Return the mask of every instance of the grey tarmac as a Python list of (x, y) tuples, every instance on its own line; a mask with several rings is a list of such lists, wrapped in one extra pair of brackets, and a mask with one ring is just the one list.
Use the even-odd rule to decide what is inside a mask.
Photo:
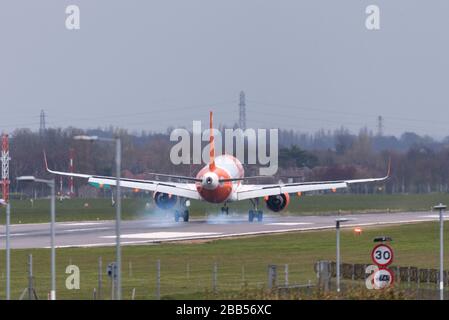
[[(335, 220), (338, 216), (286, 216), (266, 215), (263, 222), (248, 222), (245, 215), (213, 216), (206, 219), (193, 219), (189, 222), (174, 222), (172, 216), (151, 217), (147, 219), (122, 221), (121, 228), (121, 241), (123, 245), (131, 245), (154, 244), (166, 242), (223, 238), (282, 233), (300, 231), (331, 229), (335, 228)], [(61, 222), (56, 224), (56, 244), (57, 248), (72, 247), (87, 247), (110, 246), (115, 245), (115, 221), (84, 221), (82, 222)], [(414, 223), (429, 221), (438, 221), (438, 214), (434, 212), (405, 212), (403, 213), (380, 213), (345, 215), (350, 221), (342, 224), (342, 228), (348, 228), (379, 225)], [(16, 224), (11, 226), (11, 247), (16, 249), (25, 248), (48, 248), (50, 244), (50, 226), (48, 222), (39, 224)], [(3, 224), (0, 228), (0, 248), (5, 248), (5, 227)]]

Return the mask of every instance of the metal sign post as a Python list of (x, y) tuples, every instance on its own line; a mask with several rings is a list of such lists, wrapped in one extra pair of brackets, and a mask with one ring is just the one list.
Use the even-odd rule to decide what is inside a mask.
[(440, 232), (440, 267), (439, 280), (440, 300), (444, 300), (444, 267), (443, 263), (444, 259), (444, 221), (443, 212), (446, 208), (446, 206), (441, 203), (433, 208), (436, 210), (439, 210)]
[(340, 225), (341, 223), (349, 221), (349, 219), (343, 218), (337, 218), (336, 221), (336, 276), (337, 288), (337, 292), (340, 292), (340, 263), (341, 265), (340, 258)]

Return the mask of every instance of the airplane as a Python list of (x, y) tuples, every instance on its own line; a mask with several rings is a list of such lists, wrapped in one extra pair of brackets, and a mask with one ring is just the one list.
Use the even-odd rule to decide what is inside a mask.
[[(324, 190), (330, 190), (334, 192), (338, 189), (347, 188), (352, 184), (378, 182), (386, 181), (390, 175), (391, 160), (389, 163), (387, 175), (380, 178), (373, 178), (346, 180), (268, 184), (244, 184), (242, 181), (252, 177), (245, 177), (242, 163), (234, 156), (225, 154), (215, 157), (213, 126), (213, 113), (210, 111), (210, 161), (198, 173), (195, 177), (160, 174), (155, 175), (189, 181), (190, 182), (165, 182), (161, 181), (121, 178), (120, 187), (149, 191), (153, 192), (153, 198), (156, 205), (161, 209), (169, 210), (175, 208), (174, 213), (175, 221), (178, 222), (181, 218), (185, 222), (189, 221), (189, 211), (190, 199), (204, 201), (215, 204), (222, 203), (221, 213), (228, 213), (227, 203), (236, 201), (249, 200), (253, 206), (248, 212), (248, 221), (252, 223), (255, 219), (260, 222), (263, 220), (263, 211), (259, 209), (259, 199), (263, 198), (268, 209), (274, 212), (280, 212), (288, 206), (291, 193), (300, 195), (304, 192)], [(56, 171), (49, 169), (45, 153), (44, 158), (46, 170), (53, 174), (88, 179), (88, 183), (96, 187), (116, 186), (116, 178), (112, 177)]]

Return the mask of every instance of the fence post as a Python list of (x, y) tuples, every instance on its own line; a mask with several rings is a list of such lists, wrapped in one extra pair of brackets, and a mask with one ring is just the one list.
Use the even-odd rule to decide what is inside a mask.
[(419, 291), (419, 286), (421, 282), (421, 269), (417, 268), (416, 273), (416, 278), (417, 276), (416, 283)]
[(29, 254), (28, 261), (28, 300), (32, 300), (33, 298), (33, 263), (32, 254)]
[(242, 277), (242, 285), (246, 284), (245, 283), (245, 267), (243, 264), (241, 269)]
[(217, 262), (214, 263), (213, 272), (213, 291), (215, 295), (217, 292), (217, 275), (218, 269)]
[(407, 271), (407, 276), (408, 288), (412, 287), (411, 286), (411, 268), (412, 267), (408, 266)]
[(351, 280), (354, 281), (355, 279), (355, 264), (352, 264), (352, 271)]
[(285, 276), (285, 286), (287, 287), (289, 284), (289, 265), (287, 264), (285, 264), (285, 270), (284, 268)]
[(277, 266), (275, 265), (269, 265), (268, 268), (268, 287), (269, 289), (273, 289), (276, 287), (277, 279)]
[(115, 300), (115, 282), (116, 284), (115, 275), (115, 271), (116, 269), (114, 264), (112, 265), (111, 276), (111, 300)]
[(156, 284), (156, 299), (159, 300), (160, 300), (160, 282), (161, 278), (160, 273), (160, 260), (157, 260), (157, 267)]
[(318, 282), (319, 288), (324, 290), (325, 292), (329, 291), (330, 287), (331, 274), (330, 273), (330, 265), (329, 261), (318, 261), (317, 266), (317, 272)]
[(132, 269), (132, 261), (129, 261), (128, 265), (129, 271), (129, 277), (131, 278), (133, 274)]
[(134, 288), (133, 287), (131, 299), (134, 300), (135, 300), (135, 295), (136, 289)]
[(97, 295), (99, 300), (103, 299), (102, 298), (102, 257), (100, 256), (98, 260), (98, 291)]

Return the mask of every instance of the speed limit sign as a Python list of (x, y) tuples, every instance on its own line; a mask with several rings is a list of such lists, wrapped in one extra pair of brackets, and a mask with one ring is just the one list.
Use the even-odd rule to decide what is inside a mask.
[(393, 261), (393, 251), (391, 247), (385, 244), (379, 244), (373, 248), (371, 255), (372, 259), (373, 262), (380, 267), (385, 267), (392, 263)]

